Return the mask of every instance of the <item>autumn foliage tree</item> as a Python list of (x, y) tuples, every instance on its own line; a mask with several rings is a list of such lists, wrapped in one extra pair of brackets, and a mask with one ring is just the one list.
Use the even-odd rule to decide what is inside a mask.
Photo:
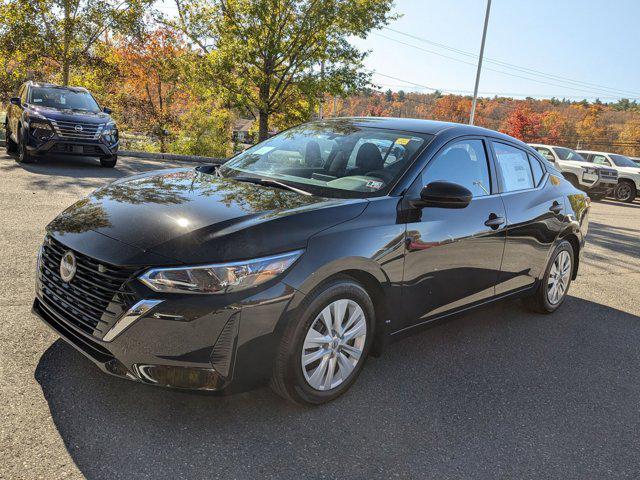
[(188, 61), (189, 52), (178, 35), (169, 29), (163, 28), (151, 32), (143, 37), (123, 43), (114, 50), (114, 57), (121, 73), (121, 84), (117, 94), (121, 108), (127, 112), (126, 122), (131, 126), (154, 135), (159, 139), (161, 151), (166, 153), (171, 129), (176, 126), (180, 113), (186, 109), (188, 101), (185, 85), (180, 81), (184, 63)]
[(501, 129), (502, 132), (526, 142), (534, 141), (539, 139), (542, 128), (542, 121), (541, 116), (537, 113), (532, 111), (531, 107), (527, 103), (523, 103), (516, 106), (516, 107), (506, 119)]

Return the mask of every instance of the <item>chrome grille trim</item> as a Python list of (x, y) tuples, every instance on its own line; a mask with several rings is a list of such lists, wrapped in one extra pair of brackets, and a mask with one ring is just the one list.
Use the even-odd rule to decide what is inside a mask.
[(134, 302), (133, 296), (125, 290), (124, 285), (134, 272), (132, 268), (124, 268), (103, 264), (87, 256), (74, 251), (77, 262), (77, 272), (69, 283), (62, 280), (59, 271), (60, 260), (66, 251), (72, 250), (48, 236), (43, 245), (41, 259), (38, 265), (38, 275), (42, 300), (63, 319), (71, 326), (101, 340), (125, 310)]
[[(57, 135), (62, 138), (86, 140), (95, 140), (99, 139), (106, 124), (98, 124), (83, 122), (75, 122), (50, 120), (51, 124), (52, 124)], [(81, 127), (81, 130), (76, 130), (76, 126)]]

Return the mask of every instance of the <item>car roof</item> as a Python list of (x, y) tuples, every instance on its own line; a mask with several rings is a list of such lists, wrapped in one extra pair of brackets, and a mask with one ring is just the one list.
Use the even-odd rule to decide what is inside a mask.
[(64, 86), (51, 83), (31, 81), (27, 81), (26, 86), (39, 87), (58, 88), (63, 89), (80, 92), (88, 92), (87, 88), (82, 87), (68, 86)]
[(601, 154), (605, 155), (612, 154), (612, 152), (599, 151), (587, 150), (576, 150), (579, 152), (593, 154)]
[(494, 138), (506, 140), (524, 145), (527, 145), (515, 138), (499, 132), (481, 127), (458, 123), (422, 119), (408, 118), (380, 117), (337, 117), (335, 118), (326, 118), (321, 121), (326, 122), (339, 122), (350, 121), (359, 126), (366, 126), (374, 128), (383, 128), (395, 130), (402, 130), (416, 133), (436, 135), (446, 130), (455, 135), (477, 135), (490, 136)]

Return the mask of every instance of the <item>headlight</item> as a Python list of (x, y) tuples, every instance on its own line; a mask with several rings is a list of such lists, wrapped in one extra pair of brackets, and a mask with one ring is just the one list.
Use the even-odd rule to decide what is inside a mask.
[(50, 123), (42, 120), (32, 120), (29, 124), (31, 131), (32, 135), (36, 138), (40, 140), (46, 140), (50, 138), (53, 134), (54, 130)]
[(142, 274), (138, 279), (156, 292), (173, 293), (185, 293), (206, 294), (225, 293), (255, 287), (276, 277), (288, 269), (302, 254), (302, 250), (258, 259), (237, 262), (188, 267), (164, 268), (154, 268)]
[(582, 167), (584, 171), (584, 173), (591, 174), (597, 174), (597, 168), (591, 167)]

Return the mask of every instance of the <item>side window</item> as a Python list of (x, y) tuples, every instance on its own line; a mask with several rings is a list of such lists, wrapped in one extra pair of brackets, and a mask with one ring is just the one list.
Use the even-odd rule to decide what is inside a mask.
[(523, 151), (517, 148), (505, 144), (494, 142), (493, 144), (496, 155), (497, 162), (503, 186), (505, 192), (509, 192), (527, 189), (534, 187), (534, 183), (532, 171), (529, 163), (527, 154)]
[(544, 171), (539, 161), (533, 156), (529, 155), (529, 160), (531, 168), (533, 175), (534, 186), (538, 186), (544, 175)]
[(602, 155), (594, 154), (593, 157), (592, 162), (599, 165), (611, 166), (610, 162), (608, 161), (606, 157)]
[(483, 140), (464, 140), (453, 144), (448, 147), (428, 164), (422, 175), (422, 182), (423, 186), (435, 181), (445, 181), (462, 185), (471, 191), (474, 197), (479, 197), (489, 195), (491, 186), (488, 165)]
[(549, 149), (542, 147), (533, 147), (548, 160), (551, 162), (555, 162), (555, 159), (553, 154)]

